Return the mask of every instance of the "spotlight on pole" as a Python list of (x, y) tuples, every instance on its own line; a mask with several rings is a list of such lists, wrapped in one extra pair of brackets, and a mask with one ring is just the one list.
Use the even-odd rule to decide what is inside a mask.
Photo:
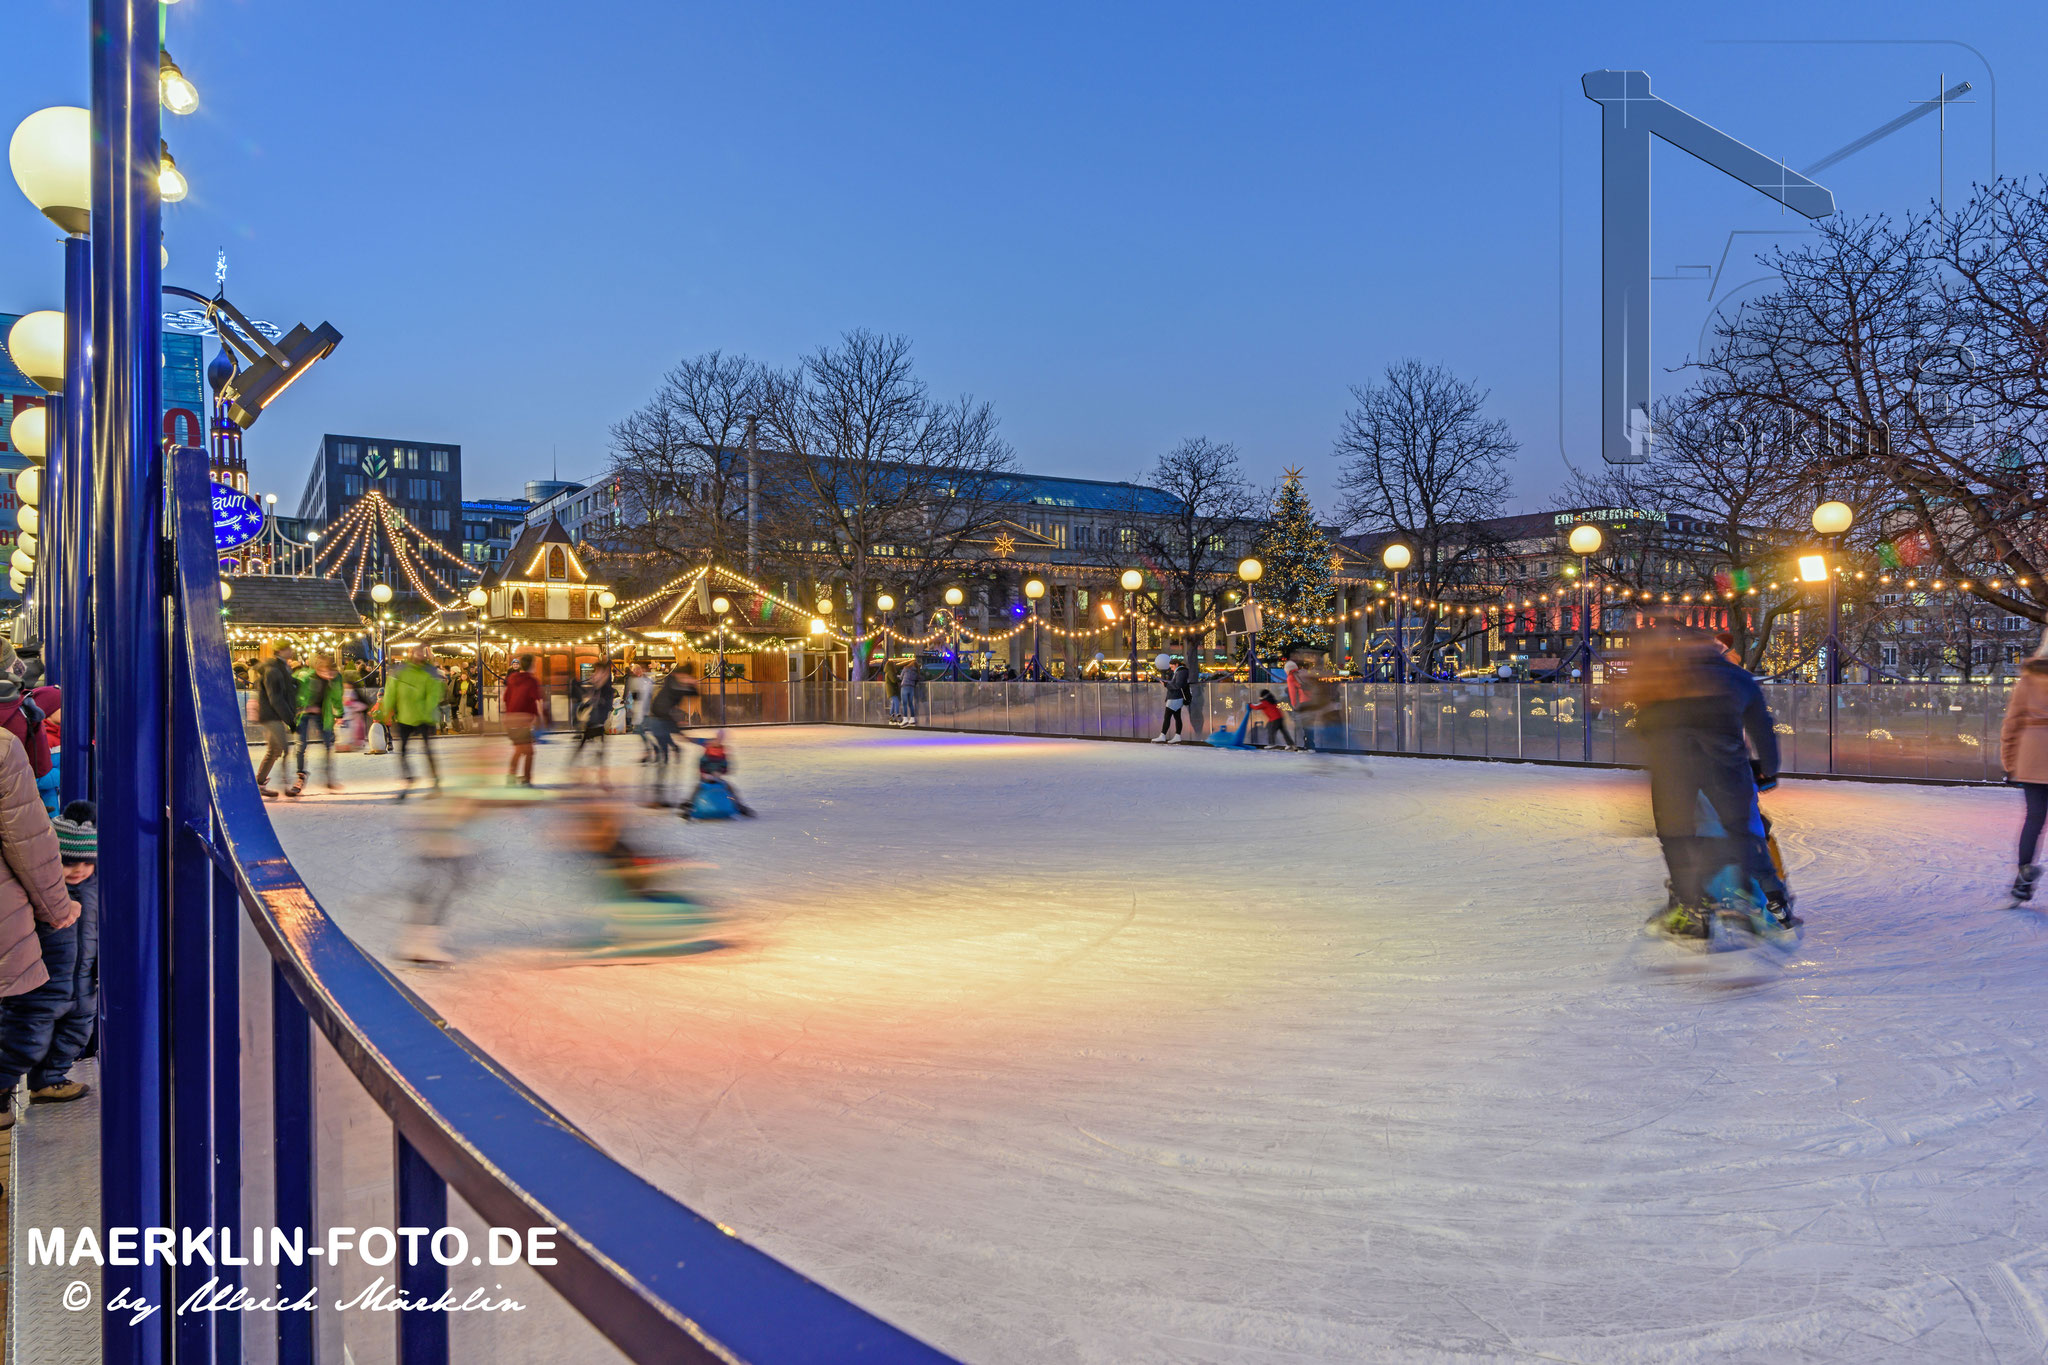
[(181, 202), (189, 192), (189, 185), (179, 169), (165, 142), (160, 142), (159, 189), (160, 198), (165, 203)]
[(180, 116), (192, 114), (199, 107), (199, 95), (195, 85), (184, 75), (167, 50), (160, 50), (159, 57), (160, 100), (165, 110)]
[(279, 342), (271, 343), (224, 296), (209, 297), (168, 285), (163, 292), (202, 303), (224, 346), (245, 362), (218, 386), (218, 395), (228, 403), (227, 416), (239, 427), (246, 431), (269, 405), (318, 361), (331, 354), (342, 335), (328, 322), (312, 330), (298, 323)]

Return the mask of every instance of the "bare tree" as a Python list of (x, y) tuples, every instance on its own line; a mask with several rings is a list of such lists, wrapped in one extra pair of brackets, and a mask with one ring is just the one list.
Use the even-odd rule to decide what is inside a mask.
[[(1504, 422), (1483, 415), (1489, 393), (1439, 367), (1411, 359), (1389, 366), (1379, 382), (1352, 387), (1353, 406), (1346, 414), (1333, 453), (1341, 462), (1341, 514), (1347, 526), (1408, 544), (1413, 558), (1403, 588), (1426, 600), (1440, 600), (1456, 587), (1481, 585), (1498, 564), (1503, 547), (1483, 532), (1480, 523), (1499, 514), (1510, 490), (1507, 462), (1519, 448)], [(1421, 617), (1420, 657), (1430, 659), (1446, 622), (1426, 611)]]
[(773, 436), (775, 525), (778, 538), (820, 579), (837, 578), (850, 590), (854, 677), (864, 677), (865, 609), (872, 585), (885, 576), (890, 585), (925, 602), (940, 580), (959, 573), (961, 560), (979, 558), (972, 547), (996, 522), (1014, 459), (990, 406), (967, 398), (938, 402), (914, 373), (909, 339), (857, 330), (806, 358), (793, 373), (766, 386), (762, 439)]
[(2048, 562), (2048, 497), (2042, 454), (2048, 443), (2048, 405), (2039, 386), (2048, 302), (2038, 283), (2040, 244), (2005, 240), (2040, 223), (2037, 194), (2006, 184), (1983, 189), (1952, 215), (1933, 214), (1897, 224), (1881, 218), (1821, 225), (1818, 241), (1771, 256), (1783, 282), (1722, 326), (1718, 345), (1701, 366), (1717, 395), (1774, 414), (1796, 434), (1776, 454), (1798, 464), (1810, 490), (1844, 498), (1865, 510), (1857, 534), (1893, 542), (1912, 535), (1930, 547), (1933, 573), (1972, 583), (1970, 591), (2002, 611), (2040, 621), (2048, 616), (2041, 584)]
[(621, 517), (610, 539), (620, 549), (652, 557), (663, 576), (707, 559), (731, 566), (743, 560), (747, 543), (747, 427), (766, 402), (770, 377), (760, 365), (746, 358), (713, 351), (679, 362), (665, 377), (652, 399), (611, 428), (612, 460), (606, 476), (618, 489)]
[(1787, 572), (1788, 554), (1806, 541), (1799, 533), (1817, 499), (1805, 462), (1786, 453), (1795, 436), (1753, 404), (1703, 384), (1658, 406), (1657, 439), (1648, 464), (1615, 468), (1590, 477), (1576, 471), (1560, 506), (1599, 505), (1649, 508), (1680, 516), (1701, 529), (1680, 536), (1654, 521), (1642, 520), (1603, 546), (1592, 571), (1637, 597), (1652, 591), (1651, 611), (1663, 606), (1662, 595), (1725, 613), (1727, 627), (1747, 668), (1763, 669), (1775, 629), (1806, 600)]
[(1130, 484), (1115, 501), (1112, 544), (1101, 552), (1106, 561), (1143, 566), (1158, 586), (1140, 597), (1138, 607), (1182, 639), (1184, 651), (1192, 662), (1196, 641), (1217, 624), (1223, 591), (1236, 583), (1235, 568), (1248, 547), (1267, 499), (1246, 482), (1235, 446), (1200, 436), (1185, 439), (1159, 457), (1145, 477), (1150, 489)]

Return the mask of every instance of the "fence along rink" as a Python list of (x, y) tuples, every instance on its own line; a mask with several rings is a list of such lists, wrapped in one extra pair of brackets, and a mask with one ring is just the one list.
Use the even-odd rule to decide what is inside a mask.
[[(1334, 685), (1335, 711), (1327, 723), (1328, 747), (1356, 752), (1560, 762), (1583, 762), (1586, 711), (1591, 710), (1594, 763), (1630, 765), (1641, 762), (1631, 707), (1614, 705), (1606, 685), (1465, 683), (1353, 683)], [(2008, 692), (2000, 686), (1940, 684), (1772, 684), (1763, 689), (1776, 724), (1785, 772), (1982, 783), (2002, 782), (1998, 737)], [(926, 728), (1102, 739), (1146, 739), (1159, 731), (1164, 695), (1158, 685), (1109, 682), (935, 681), (918, 684), (917, 723)], [(792, 717), (870, 725), (891, 722), (887, 693), (880, 682), (792, 685)], [(1260, 687), (1208, 681), (1195, 686), (1189, 740), (1197, 742), (1219, 727), (1236, 728)], [(1836, 721), (1832, 762), (1829, 753), (1829, 705)]]

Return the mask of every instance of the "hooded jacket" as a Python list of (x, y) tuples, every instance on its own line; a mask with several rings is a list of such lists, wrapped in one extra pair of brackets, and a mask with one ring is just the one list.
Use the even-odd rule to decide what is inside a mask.
[(47, 982), (36, 924), (59, 928), (75, 921), (79, 908), (63, 882), (61, 858), (55, 830), (39, 797), (24, 748), (11, 732), (0, 733), (0, 996), (20, 995)]
[(42, 714), (17, 687), (12, 696), (0, 703), (0, 726), (21, 742), (33, 777), (39, 779), (50, 771), (52, 764), (48, 739)]
[(384, 698), (385, 705), (391, 718), (400, 725), (421, 726), (436, 724), (445, 684), (440, 674), (427, 665), (414, 660), (393, 675)]
[(2036, 657), (2026, 660), (2009, 698), (2001, 732), (2001, 757), (2003, 768), (2012, 780), (2023, 783), (2048, 783), (2048, 659)]

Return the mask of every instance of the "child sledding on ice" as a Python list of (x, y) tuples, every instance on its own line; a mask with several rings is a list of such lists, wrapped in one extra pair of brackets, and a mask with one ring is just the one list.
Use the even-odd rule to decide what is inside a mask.
[(710, 909), (668, 884), (676, 872), (706, 864), (646, 853), (626, 838), (627, 807), (598, 793), (572, 801), (567, 821), (570, 844), (589, 859), (596, 875), (602, 924), (591, 938), (574, 946), (574, 955), (566, 962), (646, 962), (710, 951), (726, 945), (705, 933), (717, 921)]
[(757, 813), (742, 801), (731, 783), (732, 757), (725, 730), (721, 729), (708, 738), (691, 737), (691, 742), (702, 747), (697, 767), (697, 784), (681, 804), (680, 811), (683, 819), (728, 819), (736, 814), (751, 818)]

